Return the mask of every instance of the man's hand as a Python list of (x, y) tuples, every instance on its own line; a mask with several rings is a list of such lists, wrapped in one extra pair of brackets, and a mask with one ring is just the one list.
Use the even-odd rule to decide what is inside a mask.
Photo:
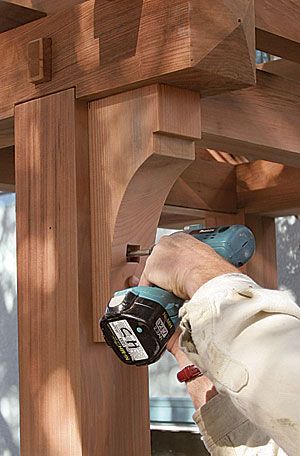
[(140, 286), (146, 286), (155, 285), (173, 293), (177, 296), (185, 299), (190, 299), (199, 287), (214, 277), (227, 273), (239, 272), (238, 270), (221, 257), (210, 247), (187, 234), (183, 233), (176, 233), (172, 235), (162, 237), (160, 241), (154, 248), (152, 253), (146, 263), (145, 268), (140, 281)]

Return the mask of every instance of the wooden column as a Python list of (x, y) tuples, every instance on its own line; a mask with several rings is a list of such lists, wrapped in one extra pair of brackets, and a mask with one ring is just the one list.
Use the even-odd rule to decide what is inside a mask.
[(87, 107), (76, 103), (73, 89), (18, 105), (15, 111), (15, 139), (16, 161), (18, 286), (19, 324), (20, 405), (21, 413), (21, 456), (92, 456), (96, 455), (115, 456), (150, 455), (147, 371), (123, 366), (105, 345), (93, 343), (90, 224), (87, 122)]
[(277, 267), (276, 248), (276, 239), (275, 222), (274, 218), (255, 215), (245, 215), (245, 224), (252, 230), (255, 235), (256, 241), (256, 252), (254, 257), (247, 266), (247, 272), (251, 278), (257, 282), (258, 284), (272, 289), (276, 289), (278, 285)]

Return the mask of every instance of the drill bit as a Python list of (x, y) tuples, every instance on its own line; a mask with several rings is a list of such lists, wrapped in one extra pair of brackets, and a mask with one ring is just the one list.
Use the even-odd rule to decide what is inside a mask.
[(132, 258), (139, 257), (148, 256), (152, 253), (154, 246), (154, 244), (151, 248), (147, 249), (143, 249), (135, 250), (127, 252), (127, 258)]

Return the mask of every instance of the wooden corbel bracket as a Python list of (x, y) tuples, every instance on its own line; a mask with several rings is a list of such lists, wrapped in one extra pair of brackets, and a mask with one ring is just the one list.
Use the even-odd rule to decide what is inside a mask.
[(143, 262), (127, 262), (126, 255), (128, 245), (138, 245), (143, 249), (153, 244), (160, 215), (167, 196), (176, 179), (195, 158), (194, 140), (201, 137), (200, 97), (197, 93), (181, 89), (160, 85), (153, 85), (90, 103), (89, 116), (90, 142), (91, 202), (92, 234), (92, 260), (94, 341), (102, 341), (98, 323), (113, 292), (128, 286), (128, 277), (141, 274)]

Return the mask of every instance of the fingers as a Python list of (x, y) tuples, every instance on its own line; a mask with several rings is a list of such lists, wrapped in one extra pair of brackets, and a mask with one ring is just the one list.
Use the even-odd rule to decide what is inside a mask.
[(132, 276), (128, 278), (128, 286), (131, 287), (135, 287), (139, 285), (139, 278), (136, 276)]

